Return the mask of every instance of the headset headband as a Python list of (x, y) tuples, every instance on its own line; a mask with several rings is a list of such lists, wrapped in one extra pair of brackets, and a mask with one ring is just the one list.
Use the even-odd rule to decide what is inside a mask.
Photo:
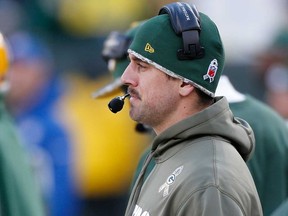
[(174, 30), (177, 35), (182, 35), (183, 43), (183, 49), (179, 49), (177, 52), (177, 56), (179, 60), (189, 60), (201, 58), (204, 56), (205, 52), (204, 47), (201, 47), (199, 40), (199, 35), (201, 31), (200, 21), (200, 17), (195, 5), (190, 5), (187, 3), (180, 2), (176, 2), (163, 6), (159, 11), (158, 15), (164, 14), (168, 14), (170, 18), (171, 23)]

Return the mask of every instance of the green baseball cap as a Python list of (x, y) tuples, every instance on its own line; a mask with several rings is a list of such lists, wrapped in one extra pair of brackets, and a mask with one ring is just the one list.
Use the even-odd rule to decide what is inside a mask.
[(112, 31), (105, 41), (102, 53), (103, 58), (108, 62), (108, 68), (112, 75), (113, 81), (109, 83), (103, 87), (92, 93), (92, 97), (95, 98), (104, 97), (108, 96), (115, 91), (122, 87), (122, 83), (120, 78), (128, 65), (129, 65), (130, 61), (128, 59), (128, 54), (127, 50), (133, 39), (139, 27), (144, 21), (138, 22), (133, 22), (128, 30), (123, 34), (123, 33)]

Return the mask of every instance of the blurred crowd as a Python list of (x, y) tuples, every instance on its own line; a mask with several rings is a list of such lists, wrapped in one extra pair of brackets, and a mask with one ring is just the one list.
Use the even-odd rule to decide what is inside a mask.
[[(135, 170), (142, 153), (149, 145), (151, 137), (136, 130), (137, 125), (129, 118), (127, 105), (124, 111), (116, 115), (110, 112), (107, 105), (112, 98), (124, 94), (121, 90), (111, 93), (107, 98), (92, 99), (91, 93), (113, 79), (106, 62), (102, 55), (103, 43), (111, 31), (125, 32), (132, 22), (146, 19), (156, 14), (163, 5), (175, 1), (163, 0), (107, 0), (103, 1), (83, 0), (79, 1), (67, 0), (0, 0), (0, 30), (8, 42), (11, 62), (8, 75), (10, 87), (6, 100), (8, 109), (15, 121), (19, 135), (28, 154), (29, 160), (40, 189), (47, 216), (102, 216), (123, 215)], [(288, 1), (283, 0), (234, 1), (204, 1), (196, 0), (191, 2), (195, 3), (199, 10), (211, 16), (219, 26), (225, 47), (227, 62), (223, 73), (228, 75), (237, 89), (244, 93), (248, 93), (269, 106), (285, 119), (288, 126)]]

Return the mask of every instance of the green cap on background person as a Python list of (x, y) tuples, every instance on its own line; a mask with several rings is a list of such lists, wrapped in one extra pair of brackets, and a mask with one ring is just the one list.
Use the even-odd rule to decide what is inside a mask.
[[(140, 21), (138, 22), (133, 22), (128, 30), (123, 34), (115, 31), (111, 32), (105, 41), (103, 47), (102, 54), (103, 58), (107, 61), (108, 65), (108, 69), (112, 76), (113, 81), (108, 84), (92, 93), (92, 97), (95, 99), (100, 98), (105, 98), (116, 93), (116, 91), (125, 91), (123, 84), (121, 80), (121, 77), (130, 62), (128, 59), (128, 53), (127, 51), (140, 25), (146, 21)], [(137, 123), (135, 129), (137, 132), (144, 133), (152, 131), (149, 127), (140, 123)]]
[(177, 58), (177, 52), (183, 45), (183, 41), (181, 35), (176, 34), (171, 24), (171, 19), (168, 14), (161, 14), (146, 21), (138, 30), (128, 50), (129, 53), (146, 62), (154, 66), (163, 72), (173, 77), (182, 79), (182, 80), (195, 86), (211, 97), (215, 97), (215, 92), (220, 76), (223, 70), (225, 58), (224, 50), (221, 38), (216, 25), (208, 16), (202, 13), (201, 12), (199, 17), (201, 28), (199, 39), (201, 46), (205, 48), (205, 53), (202, 58), (183, 60)]
[(120, 78), (123, 73), (128, 65), (130, 61), (127, 59), (128, 55), (127, 51), (139, 27), (144, 21), (138, 22), (133, 22), (130, 27), (125, 33), (121, 33), (116, 31), (112, 31), (104, 42), (102, 53), (103, 58), (105, 59), (108, 65), (108, 69), (112, 76), (112, 81), (103, 87), (99, 89), (92, 93), (92, 97), (95, 98), (107, 97), (115, 91), (120, 89), (123, 85)]

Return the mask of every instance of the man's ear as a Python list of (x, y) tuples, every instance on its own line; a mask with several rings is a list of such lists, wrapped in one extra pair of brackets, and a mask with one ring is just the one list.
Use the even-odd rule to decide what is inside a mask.
[(188, 83), (182, 81), (182, 82), (179, 87), (179, 94), (182, 96), (186, 96), (190, 94), (195, 88), (194, 86)]

